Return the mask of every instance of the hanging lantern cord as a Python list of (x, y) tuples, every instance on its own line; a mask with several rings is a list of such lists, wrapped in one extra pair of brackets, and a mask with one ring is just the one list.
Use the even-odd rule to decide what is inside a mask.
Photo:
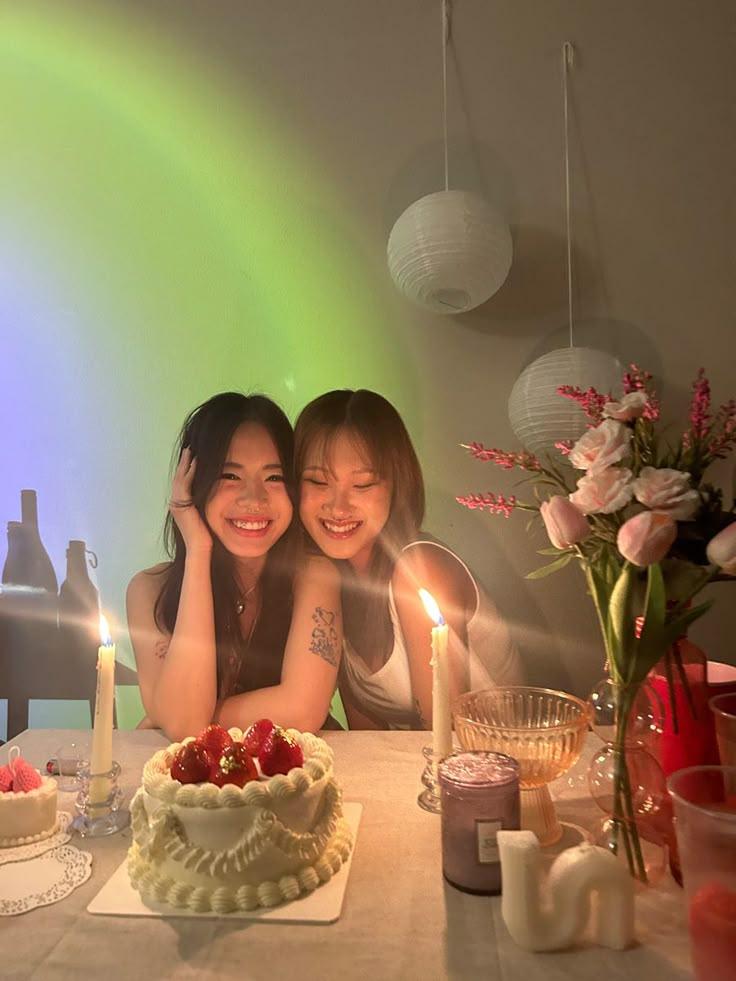
[(569, 143), (568, 88), (568, 76), (574, 60), (574, 50), (571, 42), (564, 42), (562, 49), (563, 65), (564, 136), (565, 173), (566, 215), (567, 267), (568, 310), (569, 328), (569, 347), (573, 348), (573, 305), (572, 272), (571, 223)]
[(450, 35), (450, 17), (449, 0), (442, 0), (442, 41), (443, 63), (443, 126), (444, 160), (445, 192), (449, 189), (448, 118), (447, 81), (447, 51)]

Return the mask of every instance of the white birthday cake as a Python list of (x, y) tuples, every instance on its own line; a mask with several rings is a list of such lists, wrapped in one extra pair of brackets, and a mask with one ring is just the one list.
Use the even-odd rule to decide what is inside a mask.
[(14, 847), (31, 844), (49, 837), (57, 830), (57, 785), (55, 779), (40, 776), (38, 772), (20, 757), (17, 747), (11, 747), (8, 764), (0, 768), (0, 848)]
[[(220, 913), (274, 906), (311, 891), (330, 879), (348, 858), (352, 847), (352, 833), (342, 814), (342, 795), (333, 773), (333, 752), (323, 740), (312, 734), (286, 730), (286, 735), (299, 746), (303, 764), (269, 777), (254, 770), (243, 787), (230, 782), (220, 786), (210, 780), (184, 783), (172, 776), (172, 767), (191, 738), (159, 751), (144, 765), (142, 783), (131, 804), (133, 841), (128, 854), (128, 871), (132, 883), (145, 899), (196, 912), (211, 911)], [(244, 737), (240, 729), (230, 729), (228, 735), (239, 745)]]

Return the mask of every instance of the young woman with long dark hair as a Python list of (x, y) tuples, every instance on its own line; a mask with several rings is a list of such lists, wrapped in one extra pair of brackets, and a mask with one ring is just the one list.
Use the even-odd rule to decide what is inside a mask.
[(335, 685), (342, 643), (338, 573), (326, 558), (305, 555), (294, 523), (293, 430), (283, 411), (266, 396), (222, 392), (196, 408), (185, 421), (176, 448), (176, 465), (164, 534), (171, 560), (138, 573), (128, 586), (127, 600), (129, 629), (137, 664), (146, 724), (162, 727), (172, 739), (195, 734), (211, 721), (242, 728), (262, 717), (304, 730), (318, 729), (326, 719)]

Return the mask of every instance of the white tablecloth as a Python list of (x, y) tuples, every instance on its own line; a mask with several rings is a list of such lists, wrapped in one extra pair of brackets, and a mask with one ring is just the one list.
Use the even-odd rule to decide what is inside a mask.
[[(130, 829), (104, 839), (72, 839), (72, 844), (93, 854), (92, 878), (59, 903), (0, 921), (0, 978), (48, 981), (199, 979), (231, 978), (246, 981), (323, 981), (327, 979), (423, 979), (502, 979), (506, 981), (614, 981), (672, 981), (691, 978), (683, 894), (669, 876), (637, 897), (637, 946), (623, 953), (592, 946), (551, 954), (529, 954), (513, 944), (500, 917), (500, 898), (467, 895), (446, 884), (441, 875), (440, 818), (417, 807), (426, 733), (331, 732), (324, 735), (336, 752), (336, 770), (347, 800), (363, 803), (363, 812), (342, 915), (331, 925), (275, 924), (247, 920), (93, 916), (85, 909), (122, 861), (130, 841)], [(115, 731), (113, 756), (121, 762), (126, 804), (139, 783), (143, 762), (168, 741), (159, 731)], [(561, 817), (591, 825), (597, 816), (583, 777), (596, 737), (589, 736), (589, 747), (576, 768), (552, 787)], [(15, 739), (26, 758), (40, 769), (58, 746), (84, 734), (67, 731), (31, 730)], [(60, 793), (60, 807), (72, 811), (74, 796)], [(6, 761), (8, 746), (0, 748), (0, 762)]]

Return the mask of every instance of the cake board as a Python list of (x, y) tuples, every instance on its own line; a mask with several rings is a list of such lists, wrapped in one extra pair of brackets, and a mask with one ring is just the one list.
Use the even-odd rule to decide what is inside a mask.
[(322, 924), (335, 922), (340, 916), (353, 856), (357, 842), (358, 829), (362, 812), (362, 805), (358, 803), (344, 803), (343, 814), (353, 833), (353, 848), (347, 860), (338, 872), (328, 881), (313, 891), (290, 902), (271, 908), (260, 907), (253, 910), (240, 910), (225, 914), (210, 911), (204, 912), (193, 912), (187, 909), (179, 909), (160, 903), (145, 900), (131, 884), (127, 873), (127, 857), (88, 905), (86, 910), (93, 915), (211, 918), (258, 920), (266, 922), (312, 923)]

